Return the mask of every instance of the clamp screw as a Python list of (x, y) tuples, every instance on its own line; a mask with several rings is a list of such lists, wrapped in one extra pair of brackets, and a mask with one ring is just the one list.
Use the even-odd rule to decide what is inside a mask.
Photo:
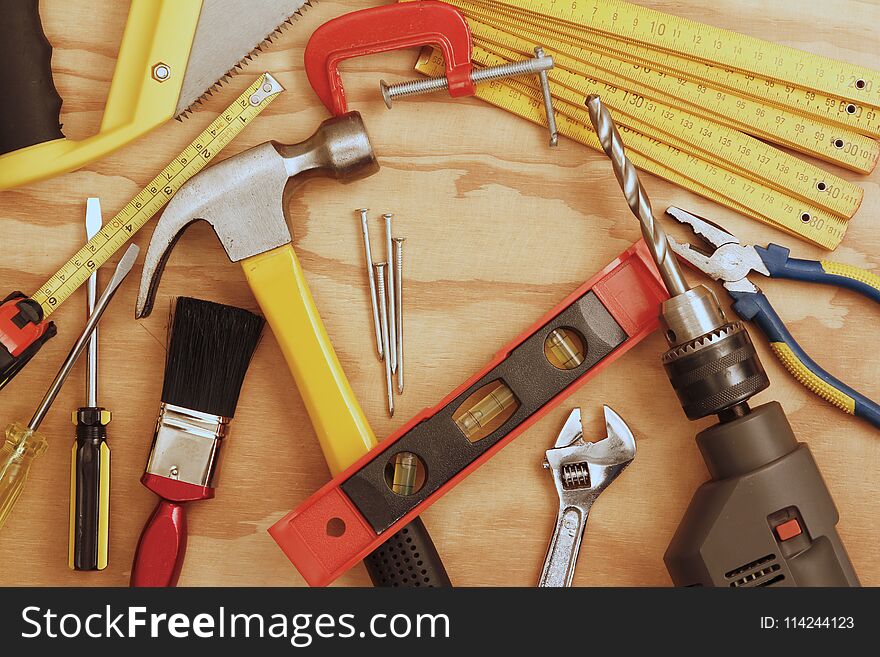
[[(555, 148), (558, 144), (558, 132), (552, 103), (552, 99), (547, 72), (541, 69), (538, 73), (547, 122), (547, 126), (550, 134), (549, 145)], [(534, 50), (537, 59), (545, 57), (545, 52), (541, 46), (536, 46)]]
[(152, 66), (152, 77), (159, 82), (163, 82), (169, 79), (171, 74), (170, 66), (162, 62), (159, 62)]
[[(553, 68), (553, 60), (551, 56), (542, 55), (526, 60), (473, 70), (470, 75), (471, 80), (474, 84), (509, 77), (534, 74)], [(380, 87), (386, 106), (391, 109), (393, 99), (401, 96), (420, 95), (448, 88), (448, 79), (444, 76), (424, 78), (388, 85), (384, 80), (380, 81)]]

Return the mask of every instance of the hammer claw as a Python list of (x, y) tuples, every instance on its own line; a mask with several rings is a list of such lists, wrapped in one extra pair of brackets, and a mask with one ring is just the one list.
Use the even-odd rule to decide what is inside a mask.
[(300, 183), (317, 176), (332, 177), (344, 182), (355, 180), (375, 173), (379, 168), (360, 115), (352, 112), (323, 122), (311, 137), (300, 143), (289, 145), (266, 142), (229, 158), (204, 170), (185, 183), (166, 207), (155, 228), (146, 254), (136, 310), (136, 318), (150, 315), (160, 279), (169, 254), (185, 229), (195, 221), (203, 220), (211, 225), (231, 261), (237, 262), (271, 251), (292, 241), (287, 215), (288, 197)]
[(164, 240), (158, 225), (151, 238), (145, 258), (135, 312), (136, 319), (148, 317), (152, 312), (156, 294), (166, 263), (174, 246), (188, 226), (199, 219), (193, 219), (184, 225), (168, 240)]

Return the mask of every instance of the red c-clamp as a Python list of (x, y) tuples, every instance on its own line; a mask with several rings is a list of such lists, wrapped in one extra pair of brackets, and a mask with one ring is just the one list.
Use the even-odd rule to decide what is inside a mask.
[(307, 44), (304, 55), (305, 70), (311, 85), (325, 106), (336, 116), (347, 112), (346, 100), (338, 65), (344, 60), (371, 54), (432, 44), (443, 52), (450, 96), (457, 97), (474, 95), (475, 87), (471, 79), (471, 34), (465, 18), (453, 6), (434, 0), (419, 1), (368, 8), (343, 15), (324, 24), (315, 31)]

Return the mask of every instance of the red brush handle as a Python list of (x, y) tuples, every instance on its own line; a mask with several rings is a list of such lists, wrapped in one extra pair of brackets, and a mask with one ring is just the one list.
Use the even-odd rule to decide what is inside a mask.
[(132, 568), (130, 585), (136, 587), (172, 587), (177, 585), (186, 550), (187, 536), (186, 514), (184, 505), (176, 502), (160, 499), (153, 513), (147, 522), (139, 540)]
[(213, 488), (196, 485), (145, 472), (141, 479), (142, 484), (160, 497), (159, 503), (144, 527), (135, 555), (130, 582), (131, 586), (169, 587), (177, 584), (186, 550), (187, 527), (184, 503), (194, 501), (213, 498), (215, 492)]

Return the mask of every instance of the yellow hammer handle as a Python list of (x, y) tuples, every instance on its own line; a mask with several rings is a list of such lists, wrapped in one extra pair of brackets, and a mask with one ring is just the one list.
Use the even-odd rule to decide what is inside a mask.
[(299, 262), (291, 245), (289, 244), (243, 260), (241, 264), (251, 289), (279, 344), (305, 404), (326, 460), (333, 475), (339, 473), (370, 450), (377, 441), (342, 369), (314, 302)]

